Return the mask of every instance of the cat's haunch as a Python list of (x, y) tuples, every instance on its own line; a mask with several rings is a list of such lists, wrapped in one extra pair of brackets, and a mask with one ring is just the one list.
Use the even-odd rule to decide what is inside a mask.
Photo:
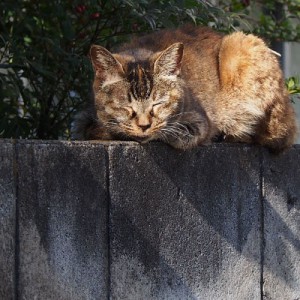
[(222, 134), (227, 141), (253, 143), (261, 144), (275, 151), (282, 151), (294, 143), (297, 133), (295, 114), (284, 83), (284, 78), (275, 54), (266, 45), (259, 37), (238, 32), (223, 36), (205, 27), (195, 27), (191, 25), (174, 30), (163, 30), (140, 38), (136, 38), (113, 54), (101, 46), (91, 46), (90, 55), (95, 74), (93, 86), (94, 102), (76, 118), (73, 133), (74, 139), (135, 140), (144, 143), (153, 140), (161, 140), (176, 148), (185, 150), (196, 146), (210, 143), (216, 136)]

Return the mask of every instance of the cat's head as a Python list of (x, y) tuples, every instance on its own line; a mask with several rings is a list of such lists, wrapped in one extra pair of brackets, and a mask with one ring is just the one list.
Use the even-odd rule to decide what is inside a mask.
[(150, 53), (145, 50), (141, 50), (145, 55), (112, 54), (103, 47), (95, 45), (91, 47), (90, 55), (95, 73), (95, 77), (93, 86), (98, 117), (106, 128), (111, 132), (119, 135), (123, 135), (139, 141), (148, 141), (153, 139), (162, 138), (168, 122), (172, 118), (179, 114), (182, 104), (182, 79), (180, 78), (181, 64), (183, 53), (183, 44), (179, 43), (175, 43), (163, 51), (158, 53)]

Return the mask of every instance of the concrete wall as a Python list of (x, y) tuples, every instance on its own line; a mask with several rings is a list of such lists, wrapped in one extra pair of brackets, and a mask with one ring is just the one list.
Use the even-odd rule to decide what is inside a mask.
[(252, 146), (218, 144), (183, 153), (158, 143), (142, 146), (132, 142), (116, 143), (16, 141), (1, 140), (0, 148), (0, 299), (129, 299), (171, 299), (266, 299), (300, 299), (300, 147), (296, 146), (281, 156), (271, 156), (266, 150)]

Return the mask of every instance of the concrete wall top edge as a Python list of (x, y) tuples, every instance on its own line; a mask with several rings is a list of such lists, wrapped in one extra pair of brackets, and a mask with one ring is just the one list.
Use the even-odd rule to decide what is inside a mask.
[[(140, 144), (134, 141), (119, 141), (115, 140), (107, 141), (98, 140), (86, 141), (78, 141), (56, 140), (44, 140), (22, 139), (0, 139), (0, 144), (17, 144), (48, 145), (75, 145), (73, 146), (79, 145), (84, 146), (93, 145), (101, 145), (105, 147), (116, 146), (142, 147), (153, 146), (157, 146), (162, 145), (168, 147), (172, 149), (171, 147), (161, 142), (151, 142), (147, 144)], [(259, 146), (250, 144), (228, 143), (213, 143), (210, 145), (200, 146), (192, 150), (204, 149), (233, 148), (263, 148)], [(300, 149), (300, 144), (296, 144), (292, 146), (292, 149)], [(185, 152), (179, 150), (173, 149), (179, 152)]]

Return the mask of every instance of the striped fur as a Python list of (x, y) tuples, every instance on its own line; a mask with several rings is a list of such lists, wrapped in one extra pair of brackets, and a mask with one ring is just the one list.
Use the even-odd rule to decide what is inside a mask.
[(151, 72), (149, 63), (145, 62), (140, 62), (142, 63), (130, 63), (128, 66), (128, 73), (127, 80), (129, 81), (130, 85), (130, 92), (134, 99), (138, 101), (143, 101), (149, 98), (152, 90), (153, 88), (153, 72)]

